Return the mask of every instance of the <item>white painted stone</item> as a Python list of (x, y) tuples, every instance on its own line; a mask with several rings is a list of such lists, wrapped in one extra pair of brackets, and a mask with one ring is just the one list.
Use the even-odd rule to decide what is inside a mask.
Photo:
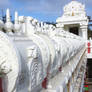
[(12, 22), (11, 21), (10, 13), (9, 9), (7, 9), (6, 13), (6, 17), (5, 30), (8, 32), (6, 33), (13, 34), (12, 31), (14, 27)]

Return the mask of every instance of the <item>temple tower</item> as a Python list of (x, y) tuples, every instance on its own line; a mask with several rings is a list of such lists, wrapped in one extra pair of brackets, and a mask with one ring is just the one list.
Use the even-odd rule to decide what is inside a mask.
[(82, 4), (77, 1), (74, 0), (72, 1), (68, 4), (64, 6), (63, 11), (64, 11), (63, 15), (56, 20), (57, 24), (57, 27), (62, 29), (63, 30), (71, 32), (82, 37), (87, 40), (88, 38), (87, 30), (88, 32), (87, 28), (88, 30), (88, 23), (89, 21), (85, 11), (85, 5)]

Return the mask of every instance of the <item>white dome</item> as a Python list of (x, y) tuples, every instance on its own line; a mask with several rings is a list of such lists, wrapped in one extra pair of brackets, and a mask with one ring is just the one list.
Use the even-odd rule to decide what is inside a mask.
[(69, 4), (65, 5), (64, 10), (64, 16), (82, 16), (80, 15), (85, 16), (86, 16), (85, 9), (85, 5), (82, 4), (77, 1), (71, 1)]

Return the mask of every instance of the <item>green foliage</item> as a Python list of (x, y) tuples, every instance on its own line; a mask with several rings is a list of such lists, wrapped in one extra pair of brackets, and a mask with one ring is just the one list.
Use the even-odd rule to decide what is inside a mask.
[(85, 87), (84, 90), (87, 91), (88, 91), (88, 87)]

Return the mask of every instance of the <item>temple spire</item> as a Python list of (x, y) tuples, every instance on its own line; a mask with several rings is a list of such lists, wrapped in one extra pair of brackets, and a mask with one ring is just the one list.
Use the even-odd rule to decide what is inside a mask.
[(15, 24), (19, 23), (18, 22), (18, 12), (16, 10), (15, 15)]
[(11, 10), (7, 9), (6, 14), (6, 21), (9, 22), (11, 21), (10, 15), (10, 11)]

